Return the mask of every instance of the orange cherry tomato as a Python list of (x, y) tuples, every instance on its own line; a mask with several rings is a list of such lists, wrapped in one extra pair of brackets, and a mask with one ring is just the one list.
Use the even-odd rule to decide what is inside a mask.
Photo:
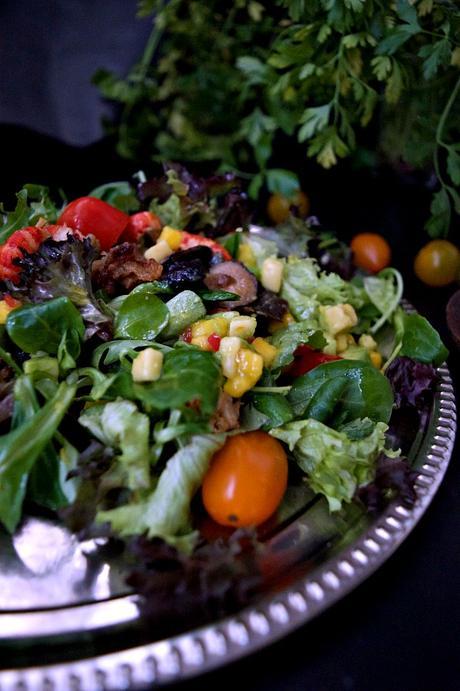
[(210, 468), (205, 477), (202, 488), (202, 497), (205, 508), (212, 518), (221, 525), (236, 527), (256, 526), (264, 522), (275, 512), (283, 497), (287, 484), (288, 466), (286, 454), (281, 444), (267, 433), (259, 430), (229, 437), (224, 446), (214, 455)]
[(361, 233), (354, 236), (351, 242), (351, 249), (353, 253), (353, 260), (355, 265), (372, 273), (377, 273), (389, 265), (391, 261), (391, 250), (389, 244), (381, 235), (374, 233)]
[(420, 280), (426, 284), (433, 287), (440, 287), (448, 285), (459, 277), (460, 265), (460, 253), (457, 247), (449, 241), (440, 239), (428, 242), (418, 253), (415, 258), (414, 265), (414, 269), (415, 273)]
[(306, 194), (301, 190), (297, 190), (290, 198), (277, 193), (272, 194), (269, 198), (267, 206), (267, 212), (270, 219), (273, 223), (278, 224), (287, 220), (291, 212), (291, 207), (295, 207), (299, 216), (306, 217), (310, 208), (310, 201)]

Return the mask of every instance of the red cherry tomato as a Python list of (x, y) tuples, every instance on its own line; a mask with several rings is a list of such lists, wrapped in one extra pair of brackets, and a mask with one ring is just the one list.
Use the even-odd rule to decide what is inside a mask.
[(414, 264), (414, 269), (417, 276), (421, 281), (430, 286), (435, 287), (440, 287), (448, 285), (459, 278), (460, 264), (460, 253), (457, 247), (452, 243), (447, 240), (440, 239), (429, 242), (417, 253)]
[(230, 436), (224, 445), (214, 456), (203, 483), (202, 492), (203, 504), (210, 515), (218, 524), (236, 527), (242, 527), (261, 524), (275, 512), (284, 494), (287, 484), (288, 467), (286, 454), (281, 444), (266, 432), (256, 431)]
[(159, 217), (155, 214), (149, 211), (142, 211), (130, 216), (128, 224), (125, 228), (121, 236), (121, 241), (136, 242), (146, 233), (150, 233), (160, 231), (162, 227), (162, 223)]
[(93, 234), (98, 240), (102, 250), (109, 250), (117, 241), (128, 224), (130, 219), (128, 215), (105, 202), (99, 199), (92, 197), (82, 197), (73, 201), (65, 207), (57, 223), (67, 225), (74, 229), (78, 230), (84, 235)]
[(294, 362), (286, 368), (286, 373), (293, 377), (297, 377), (311, 370), (317, 366), (326, 362), (342, 359), (338, 356), (326, 354), (322, 352), (316, 351), (307, 345), (299, 345), (294, 354)]
[(374, 233), (360, 233), (353, 237), (350, 246), (353, 253), (353, 260), (355, 265), (372, 273), (377, 273), (388, 266), (391, 261), (391, 250), (389, 244), (381, 235)]
[(22, 258), (24, 252), (31, 253), (36, 252), (43, 240), (51, 236), (47, 227), (40, 228), (35, 226), (30, 226), (18, 230), (13, 233), (4, 244), (0, 246), (0, 280), (10, 280), (16, 284), (20, 273), (20, 268), (16, 265), (15, 260)]
[(183, 230), (182, 242), (181, 240), (180, 249), (185, 250), (200, 245), (208, 246), (214, 253), (220, 253), (225, 261), (232, 261), (230, 253), (220, 244), (212, 239), (189, 233)]

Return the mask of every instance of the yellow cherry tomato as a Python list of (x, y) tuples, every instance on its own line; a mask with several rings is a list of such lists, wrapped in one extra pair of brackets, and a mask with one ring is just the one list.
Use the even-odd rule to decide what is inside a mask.
[(270, 219), (274, 224), (279, 224), (287, 220), (291, 212), (291, 207), (295, 207), (299, 216), (304, 217), (308, 215), (310, 207), (310, 201), (306, 194), (301, 190), (297, 190), (292, 196), (287, 197), (277, 193), (272, 194), (269, 198), (267, 206), (267, 212)]
[(454, 281), (459, 277), (460, 263), (460, 253), (457, 247), (449, 241), (440, 239), (428, 242), (418, 253), (415, 258), (414, 265), (414, 269), (415, 273), (420, 280), (426, 284), (433, 287), (440, 287), (448, 285)]
[(202, 497), (204, 506), (210, 516), (220, 525), (236, 527), (256, 526), (266, 521), (276, 510), (286, 490), (288, 471), (287, 457), (281, 443), (262, 430), (239, 434), (229, 437), (223, 447), (214, 455), (202, 486)]

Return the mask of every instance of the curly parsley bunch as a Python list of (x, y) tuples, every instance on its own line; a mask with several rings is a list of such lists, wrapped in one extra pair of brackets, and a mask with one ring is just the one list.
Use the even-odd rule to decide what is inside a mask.
[(274, 141), (280, 133), (297, 138), (307, 155), (327, 169), (354, 150), (361, 130), (379, 115), (379, 149), (389, 160), (405, 162), (414, 167), (434, 166), (438, 182), (426, 228), (431, 236), (447, 235), (454, 212), (460, 213), (460, 8), (454, 0), (276, 0), (272, 2), (215, 0), (142, 0), (139, 5), (140, 16), (154, 15), (154, 27), (142, 58), (123, 81), (101, 69), (94, 77), (104, 96), (123, 104), (122, 120), (117, 124), (120, 153), (131, 158), (149, 151), (154, 158), (190, 161), (217, 160), (226, 168), (236, 169), (251, 176), (251, 193), (255, 196), (264, 183), (270, 190), (290, 194), (298, 185), (297, 177), (287, 170), (272, 167)]

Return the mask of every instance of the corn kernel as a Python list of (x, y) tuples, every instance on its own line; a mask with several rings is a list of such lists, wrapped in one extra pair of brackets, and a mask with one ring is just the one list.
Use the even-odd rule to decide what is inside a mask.
[(231, 320), (229, 326), (229, 336), (237, 336), (241, 338), (247, 339), (252, 338), (256, 329), (257, 325), (257, 321), (255, 317), (251, 316), (239, 316)]
[(242, 344), (240, 338), (233, 336), (229, 336), (222, 338), (219, 348), (219, 354), (221, 362), (222, 371), (225, 377), (230, 378), (235, 377), (237, 373), (237, 356)]
[(266, 289), (277, 293), (280, 291), (282, 282), (284, 266), (281, 260), (274, 257), (268, 257), (263, 262), (261, 272), (261, 284)]
[(159, 262), (164, 260), (173, 253), (173, 251), (168, 243), (164, 240), (160, 240), (154, 245), (145, 251), (144, 255), (145, 259), (153, 259)]
[(367, 351), (372, 351), (377, 349), (377, 344), (376, 342), (371, 335), (367, 334), (362, 334), (360, 337), (358, 342), (360, 346), (364, 347)]
[(240, 397), (254, 386), (262, 374), (263, 368), (263, 359), (261, 355), (247, 349), (241, 349), (237, 356), (237, 373), (235, 377), (228, 379), (224, 386), (224, 391), (233, 397)]
[(133, 381), (138, 382), (148, 382), (155, 381), (160, 378), (163, 364), (163, 353), (153, 348), (145, 348), (133, 361), (131, 370)]
[(320, 320), (324, 328), (334, 336), (347, 331), (357, 324), (358, 318), (354, 309), (350, 304), (338, 304), (337, 305), (325, 306), (320, 306), (319, 310), (320, 314)]
[(209, 342), (209, 336), (198, 336), (194, 338), (189, 342), (193, 345), (200, 348), (202, 350), (212, 352), (213, 348)]
[(179, 230), (173, 228), (169, 226), (164, 226), (160, 235), (157, 241), (165, 241), (173, 251), (178, 250), (181, 244), (183, 237), (183, 232)]
[(278, 349), (263, 338), (257, 337), (251, 344), (255, 351), (261, 355), (263, 359), (265, 367), (270, 367), (277, 355)]
[(295, 320), (291, 313), (287, 311), (281, 320), (271, 320), (269, 324), (268, 329), (269, 333), (273, 334), (277, 331), (286, 327), (290, 324), (295, 322)]
[(373, 365), (377, 368), (380, 369), (382, 364), (382, 358), (381, 354), (377, 351), (371, 351), (370, 353), (369, 351), (369, 356)]
[(348, 345), (348, 340), (346, 335), (344, 334), (340, 334), (335, 338), (336, 344), (336, 353), (340, 353), (346, 350), (349, 344)]
[(242, 263), (248, 268), (252, 270), (257, 269), (257, 262), (253, 251), (250, 245), (245, 243), (241, 243), (239, 247), (238, 252), (238, 260)]
[(0, 324), (5, 324), (9, 313), (13, 308), (8, 305), (3, 299), (1, 302), (0, 300)]
[(229, 323), (226, 318), (219, 316), (215, 316), (209, 319), (203, 319), (196, 322), (191, 326), (192, 334), (192, 343), (194, 338), (204, 336), (208, 337), (214, 333), (221, 337), (223, 337), (227, 335), (229, 327)]

